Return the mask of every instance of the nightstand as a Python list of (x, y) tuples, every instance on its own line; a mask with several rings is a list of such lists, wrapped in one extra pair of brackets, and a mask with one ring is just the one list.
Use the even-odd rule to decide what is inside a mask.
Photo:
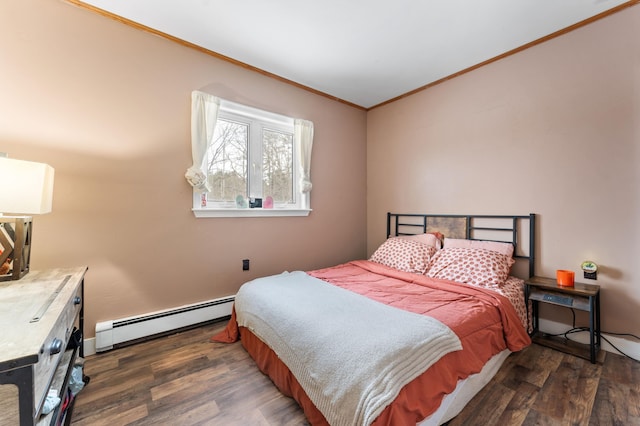
[[(533, 325), (532, 340), (537, 343), (581, 357), (596, 363), (601, 348), (600, 325), (600, 286), (591, 284), (575, 283), (573, 287), (559, 286), (555, 279), (540, 277), (532, 277), (525, 281), (525, 297), (526, 307), (530, 306), (527, 301), (532, 300), (532, 314)], [(589, 325), (590, 343), (586, 345), (547, 335), (538, 331), (538, 306), (539, 302), (585, 311), (589, 313)]]

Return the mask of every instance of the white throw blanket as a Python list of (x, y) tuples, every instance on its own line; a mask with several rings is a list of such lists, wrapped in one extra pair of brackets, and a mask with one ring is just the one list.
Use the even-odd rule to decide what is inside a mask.
[(396, 397), (402, 387), (422, 373), (445, 354), (461, 349), (461, 344), (456, 334), (436, 319), (393, 308), (297, 271), (259, 279), (244, 284), (236, 295), (235, 304), (238, 325), (248, 328), (264, 342), (268, 344), (292, 372), (311, 400), (331, 425), (369, 425)]

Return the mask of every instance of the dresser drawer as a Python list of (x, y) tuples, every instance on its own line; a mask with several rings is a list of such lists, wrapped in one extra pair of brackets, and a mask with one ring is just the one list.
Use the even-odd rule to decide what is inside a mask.
[(66, 306), (53, 327), (40, 352), (38, 361), (34, 366), (34, 404), (35, 414), (39, 414), (47, 394), (54, 375), (66, 348), (74, 328), (75, 322), (79, 315), (82, 304), (81, 296), (82, 290), (81, 286), (77, 286), (75, 290), (71, 295), (66, 302)]
[[(47, 339), (41, 350), (38, 362), (33, 366), (34, 372), (34, 409), (37, 411), (32, 414), (40, 411), (42, 405), (47, 395), (48, 389), (60, 359), (64, 351), (66, 343), (64, 339), (65, 335), (65, 325), (61, 321), (54, 329), (51, 334)], [(60, 348), (57, 352), (55, 348)]]

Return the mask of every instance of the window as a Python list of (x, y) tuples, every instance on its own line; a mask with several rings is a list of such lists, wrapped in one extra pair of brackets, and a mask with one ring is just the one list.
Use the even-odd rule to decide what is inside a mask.
[(265, 202), (269, 197), (273, 202), (273, 208), (298, 208), (296, 192), (294, 161), (294, 141), (293, 120), (289, 123), (280, 123), (268, 122), (263, 119), (232, 113), (223, 110), (219, 112), (212, 142), (207, 152), (206, 164), (211, 191), (207, 195), (207, 205), (223, 208), (236, 207), (248, 198), (260, 198)]
[[(197, 217), (309, 215), (310, 209), (310, 190), (309, 169), (313, 127), (312, 123), (264, 111), (217, 98), (195, 91), (191, 102), (206, 100), (198, 105), (192, 104), (192, 136), (194, 164), (185, 175), (194, 188), (193, 210)], [(197, 158), (197, 154), (201, 154), (203, 158)]]

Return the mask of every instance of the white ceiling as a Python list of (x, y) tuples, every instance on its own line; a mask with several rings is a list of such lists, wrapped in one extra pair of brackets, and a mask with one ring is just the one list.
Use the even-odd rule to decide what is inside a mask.
[(575, 24), (627, 2), (623, 0), (393, 0), (322, 0), (83, 0), (82, 2), (278, 76), (364, 108), (369, 108), (478, 64)]

